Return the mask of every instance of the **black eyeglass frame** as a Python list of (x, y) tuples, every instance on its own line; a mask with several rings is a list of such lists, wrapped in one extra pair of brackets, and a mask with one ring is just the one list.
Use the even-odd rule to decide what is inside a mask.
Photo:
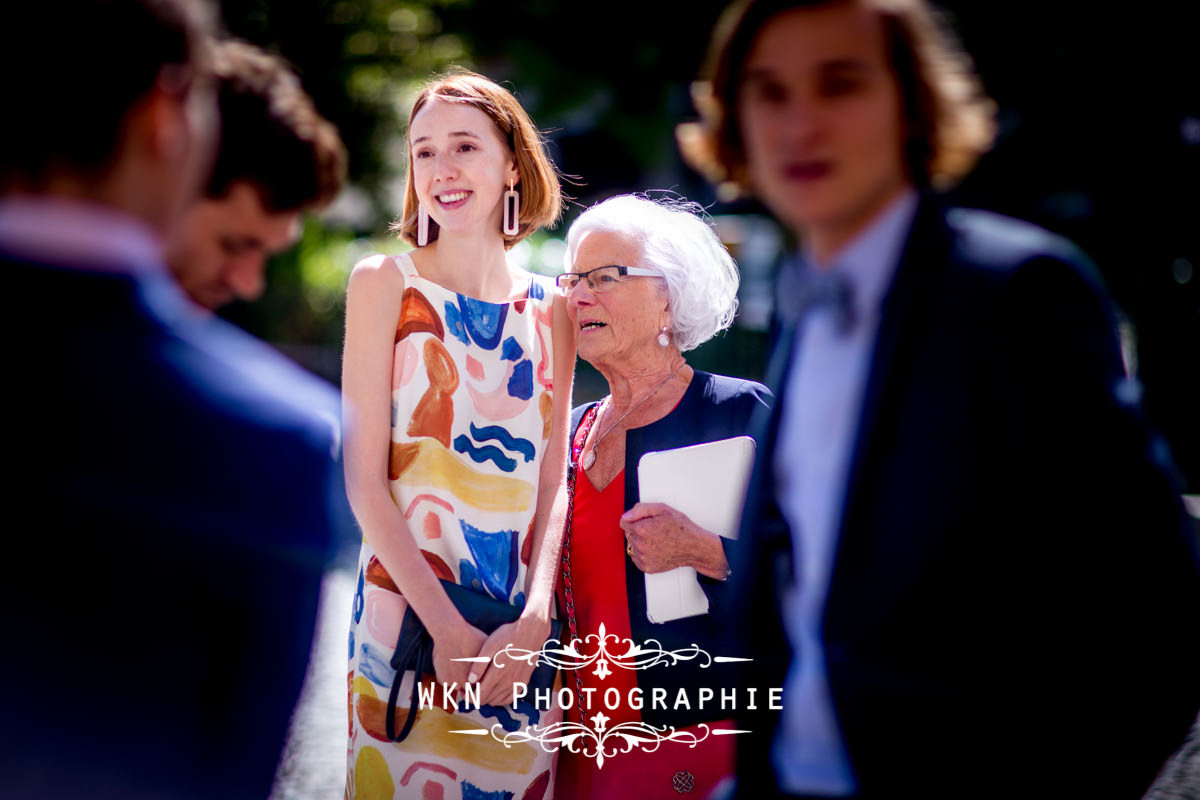
[[(565, 294), (573, 290), (580, 281), (587, 281), (589, 288), (593, 291), (605, 291), (597, 288), (588, 277), (599, 270), (616, 269), (621, 277), (629, 276), (662, 277), (660, 272), (645, 268), (621, 265), (604, 265), (582, 273), (567, 272), (559, 275), (555, 278), (555, 283), (558, 289)], [(563, 285), (563, 278), (572, 281), (569, 287)]]

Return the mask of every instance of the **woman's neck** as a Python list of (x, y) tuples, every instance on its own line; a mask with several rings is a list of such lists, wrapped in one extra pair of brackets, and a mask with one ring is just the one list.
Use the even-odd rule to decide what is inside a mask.
[(628, 412), (625, 428), (636, 427), (662, 417), (664, 405), (668, 411), (676, 405), (690, 381), (693, 371), (678, 352), (673, 350), (671, 355), (637, 371), (622, 370), (604, 374), (609, 386), (609, 413), (617, 417)]
[(514, 276), (508, 265), (502, 237), (490, 234), (475, 236), (456, 234), (452, 235), (442, 232), (437, 240), (413, 253), (413, 258), (423, 276), (457, 293), (477, 299), (495, 302), (506, 302), (513, 293)]

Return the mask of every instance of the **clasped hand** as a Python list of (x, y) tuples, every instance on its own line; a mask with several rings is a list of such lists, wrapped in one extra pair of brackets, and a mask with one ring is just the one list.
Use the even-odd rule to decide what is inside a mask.
[[(434, 637), (433, 661), (437, 680), (445, 684), (457, 683), (460, 697), (463, 689), (470, 682), (479, 682), (480, 702), (487, 705), (510, 705), (513, 700), (513, 685), (528, 683), (534, 669), (535, 660), (531, 659), (529, 663), (506, 657), (497, 665), (494, 660), (494, 655), (508, 647), (536, 652), (541, 650), (550, 632), (550, 619), (524, 612), (516, 621), (500, 626), (489, 636), (461, 619), (461, 625), (445, 629), (441, 638)], [(470, 662), (453, 659), (485, 656), (488, 661)]]

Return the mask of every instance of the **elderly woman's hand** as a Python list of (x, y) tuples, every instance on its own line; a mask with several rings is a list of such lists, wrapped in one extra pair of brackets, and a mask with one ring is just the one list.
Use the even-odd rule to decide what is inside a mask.
[(619, 523), (626, 534), (628, 551), (637, 567), (645, 573), (656, 573), (682, 566), (690, 566), (706, 576), (720, 580), (728, 576), (728, 564), (719, 537), (695, 524), (684, 514), (670, 506), (659, 503), (638, 503), (622, 515)]

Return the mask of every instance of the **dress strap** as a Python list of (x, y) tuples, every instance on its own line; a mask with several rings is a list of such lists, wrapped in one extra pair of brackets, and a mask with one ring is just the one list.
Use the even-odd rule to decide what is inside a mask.
[(411, 258), (406, 252), (402, 254), (391, 257), (397, 265), (406, 281), (411, 278), (418, 278), (420, 277)]

